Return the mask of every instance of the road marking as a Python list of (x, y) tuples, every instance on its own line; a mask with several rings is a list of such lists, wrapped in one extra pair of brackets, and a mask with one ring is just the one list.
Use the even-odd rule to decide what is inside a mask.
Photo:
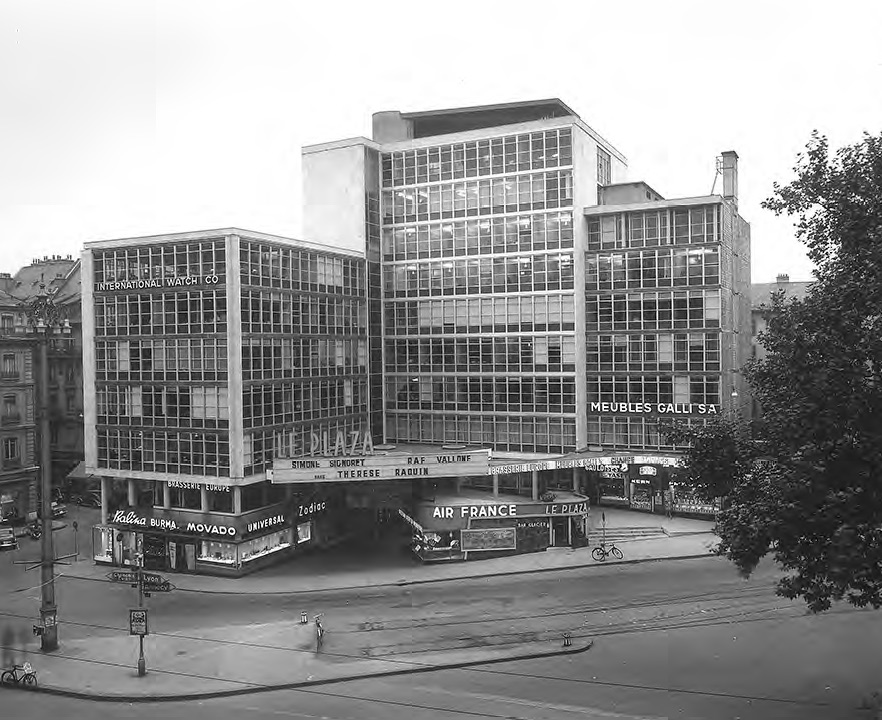
[(429, 687), (421, 685), (411, 685), (409, 689), (417, 689), (460, 697), (465, 696), (479, 700), (497, 703), (507, 703), (540, 709), (553, 710), (585, 715), (589, 714), (593, 717), (618, 718), (625, 720), (669, 720), (669, 716), (657, 716), (622, 714), (594, 707), (580, 706), (532, 701), (524, 699), (480, 693), (474, 693), (461, 690), (453, 691), (435, 687)]

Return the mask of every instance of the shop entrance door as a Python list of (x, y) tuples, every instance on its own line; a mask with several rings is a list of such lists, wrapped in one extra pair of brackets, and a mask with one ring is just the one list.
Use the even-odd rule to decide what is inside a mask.
[(553, 534), (552, 541), (553, 545), (557, 547), (567, 547), (571, 545), (570, 528), (570, 518), (566, 516), (564, 517), (556, 517), (552, 518), (552, 530)]
[(144, 565), (145, 569), (156, 570), (168, 570), (168, 564), (167, 548), (164, 536), (159, 535), (145, 535), (143, 543), (144, 561)]

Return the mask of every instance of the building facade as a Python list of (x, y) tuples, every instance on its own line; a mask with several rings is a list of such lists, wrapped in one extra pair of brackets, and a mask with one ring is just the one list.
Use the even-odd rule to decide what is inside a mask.
[(34, 365), (31, 345), (16, 337), (14, 328), (20, 305), (15, 298), (0, 290), (0, 404), (0, 503), (0, 518), (8, 523), (25, 522), (29, 516), (37, 510), (39, 471), (36, 461), (36, 423)]
[(356, 199), (380, 192), (384, 438), (387, 443), (453, 443), (493, 449), (492, 478), (466, 478), (467, 485), (537, 497), (549, 489), (596, 487), (597, 497), (656, 510), (678, 451), (659, 431), (659, 423), (673, 416), (694, 423), (731, 410), (733, 399), (747, 390), (737, 370), (749, 354), (749, 226), (737, 213), (737, 154), (727, 151), (719, 163), (724, 188), (720, 195), (667, 200), (645, 183), (626, 181), (626, 158), (563, 103), (548, 101), (415, 113), (375, 113), (373, 139), (357, 138), (303, 148), (306, 235), (324, 242), (372, 243)]
[(101, 478), (103, 524), (95, 530), (95, 560), (130, 565), (140, 556), (150, 568), (240, 575), (319, 540), (322, 521), (334, 507), (334, 498), (316, 496), (313, 487), (299, 488), (296, 494), (265, 481), (276, 452), (318, 452), (333, 437), (363, 428), (368, 416), (366, 270), (359, 254), (233, 229), (88, 243), (82, 257), (86, 473)]

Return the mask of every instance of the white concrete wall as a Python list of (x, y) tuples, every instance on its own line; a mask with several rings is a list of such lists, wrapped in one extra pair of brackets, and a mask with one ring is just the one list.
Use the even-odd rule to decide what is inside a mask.
[(365, 252), (365, 148), (362, 142), (353, 139), (352, 144), (328, 148), (304, 148), (302, 156), (303, 217), (304, 240), (324, 243), (334, 247)]
[(81, 253), (82, 331), (83, 390), (84, 444), (85, 464), (87, 474), (94, 474), (97, 470), (97, 414), (95, 338), (94, 268), (92, 251), (86, 250)]

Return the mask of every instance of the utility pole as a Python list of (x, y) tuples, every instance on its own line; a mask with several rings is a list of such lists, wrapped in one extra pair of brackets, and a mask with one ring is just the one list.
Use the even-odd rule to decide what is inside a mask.
[(36, 342), (39, 349), (38, 357), (39, 371), (39, 433), (41, 480), (40, 510), (42, 529), (40, 562), (20, 561), (15, 563), (31, 565), (26, 570), (41, 568), (41, 604), (40, 608), (41, 624), (34, 627), (34, 634), (41, 636), (41, 648), (45, 653), (58, 649), (57, 608), (55, 601), (54, 564), (68, 564), (65, 560), (73, 555), (56, 558), (54, 552), (52, 525), (52, 480), (50, 447), (51, 443), (50, 424), (48, 349), (50, 342), (70, 340), (71, 327), (67, 318), (62, 322), (60, 311), (41, 282), (39, 293), (30, 301), (22, 302), (16, 328), (16, 333)]
[[(141, 610), (144, 605), (143, 558), (143, 551), (138, 558), (138, 606)], [(144, 654), (144, 634), (139, 634), (139, 648), (138, 671), (138, 676), (143, 677), (146, 673), (146, 662)]]

